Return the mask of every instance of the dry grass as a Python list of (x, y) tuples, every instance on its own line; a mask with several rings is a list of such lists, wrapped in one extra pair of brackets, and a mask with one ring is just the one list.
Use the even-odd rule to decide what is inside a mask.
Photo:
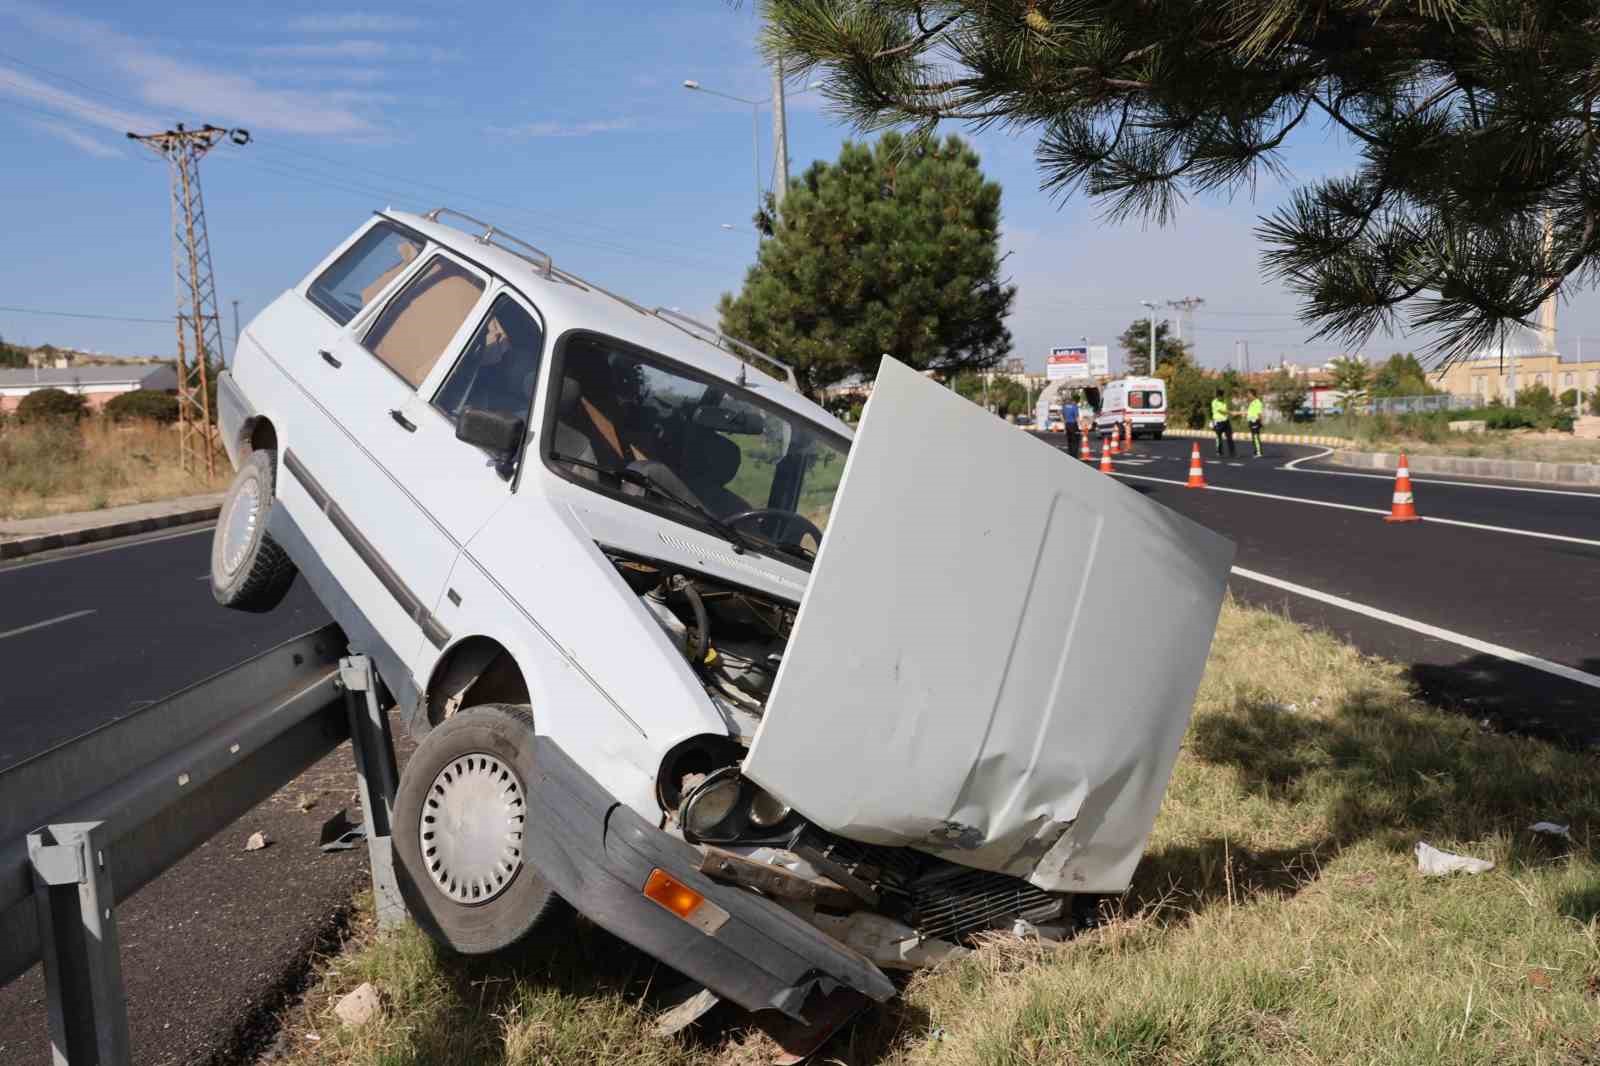
[(225, 460), (220, 461), (215, 481), (186, 475), (179, 466), (177, 430), (146, 423), (118, 425), (97, 416), (78, 423), (9, 424), (0, 433), (0, 520), (28, 518), (63, 513), (98, 510), (108, 507), (224, 490), (232, 473)]
[(1337, 436), (1349, 438), (1351, 447), (1361, 450), (1391, 452), (1404, 451), (1411, 455), (1434, 455), (1556, 462), (1600, 463), (1600, 440), (1575, 437), (1572, 433), (1525, 429), (1462, 433), (1432, 427), (1425, 434), (1376, 432), (1371, 418), (1350, 423), (1337, 418), (1318, 423), (1276, 423), (1268, 426), (1266, 432), (1299, 436)]
[[(1481, 732), (1471, 721), (1414, 701), (1398, 668), (1272, 614), (1226, 605), (1188, 739), (1137, 881), (1101, 929), (1060, 946), (998, 939), (961, 964), (914, 979), (901, 1001), (861, 1021), (826, 1050), (831, 1061), (909, 1066), (1020, 1066), (1049, 1063), (1188, 1064), (1257, 1063), (1600, 1064), (1600, 872), (1592, 835), (1600, 826), (1600, 768), (1593, 759), (1539, 742)], [(727, 1029), (676, 1042), (651, 1037), (647, 1023), (667, 971), (591, 928), (489, 963), (440, 958), (413, 929), (384, 939), (367, 934), (346, 955), (330, 960), (319, 985), (289, 1020), (290, 1063), (542, 1063), (715, 1064), (759, 1061), (765, 1044)], [(365, 979), (387, 996), (385, 1020), (360, 1033), (341, 1032), (329, 1013), (335, 998)], [(1417, 840), (1496, 861), (1489, 874), (1424, 880), (1410, 853)], [(1571, 822), (1573, 845), (1528, 833), (1529, 823)]]

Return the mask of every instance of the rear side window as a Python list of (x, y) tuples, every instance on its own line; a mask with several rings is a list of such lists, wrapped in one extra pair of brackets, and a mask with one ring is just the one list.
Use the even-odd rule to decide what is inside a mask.
[(419, 240), (387, 224), (379, 224), (367, 232), (312, 283), (308, 290), (308, 299), (341, 325), (346, 324), (376, 297), (417, 258), (424, 247)]
[(479, 277), (445, 257), (434, 257), (383, 310), (366, 335), (364, 347), (414, 387), (420, 386), (478, 301), (486, 285)]
[(541, 359), (543, 332), (538, 322), (512, 298), (500, 295), (433, 400), (434, 405), (454, 422), (467, 407), (487, 410), (513, 417), (528, 419)]
[(1132, 409), (1146, 409), (1155, 410), (1163, 407), (1164, 399), (1162, 392), (1158, 390), (1129, 390), (1128, 407)]

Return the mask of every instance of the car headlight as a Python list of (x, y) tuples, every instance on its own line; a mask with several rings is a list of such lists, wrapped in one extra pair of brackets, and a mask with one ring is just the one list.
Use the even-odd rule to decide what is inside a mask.
[(785, 819), (791, 812), (791, 808), (763, 789), (754, 788), (748, 812), (748, 818), (751, 824), (764, 829), (773, 827)]
[(741, 794), (740, 780), (736, 772), (728, 775), (714, 775), (693, 791), (684, 801), (680, 816), (681, 822), (689, 833), (699, 835), (708, 833), (727, 819), (737, 805)]

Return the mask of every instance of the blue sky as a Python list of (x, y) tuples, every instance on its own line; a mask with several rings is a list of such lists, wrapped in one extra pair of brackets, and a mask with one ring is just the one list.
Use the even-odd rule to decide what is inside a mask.
[[(452, 206), (487, 219), (553, 253), (560, 264), (647, 304), (667, 304), (710, 319), (719, 292), (737, 288), (754, 254), (751, 109), (681, 87), (685, 77), (738, 96), (765, 98), (771, 83), (754, 46), (757, 4), (706, 0), (618, 3), (488, 3), (471, 8), (329, 7), (296, 2), (222, 7), (189, 2), (52, 6), (0, 0), (0, 186), (6, 253), (0, 257), (0, 336), (27, 344), (50, 342), (132, 355), (172, 351), (167, 165), (122, 135), (180, 122), (248, 127), (255, 143), (217, 148), (203, 163), (204, 192), (225, 335), (233, 299), (245, 320), (298, 278), (373, 208)], [(1141, 310), (1139, 299), (1207, 298), (1192, 321), (1202, 363), (1224, 365), (1243, 338), (1257, 368), (1278, 357), (1319, 362), (1338, 352), (1326, 342), (1307, 345), (1289, 294), (1259, 279), (1252, 221), (1286, 190), (1270, 180), (1251, 197), (1190, 202), (1175, 228), (1107, 227), (1086, 200), (1058, 204), (1039, 191), (1031, 135), (990, 131), (974, 138), (987, 174), (1003, 186), (1005, 269), (1020, 290), (1011, 324), (1016, 351), (1037, 369), (1051, 344), (1110, 343)], [(835, 155), (850, 131), (825, 110), (816, 93), (790, 96), (790, 171)], [(1296, 182), (1347, 166), (1348, 152), (1316, 131), (1296, 140), (1287, 161)], [(1578, 332), (1600, 354), (1600, 303), (1583, 296), (1562, 311), (1562, 349), (1571, 356)], [(761, 183), (771, 183), (771, 116), (761, 110)], [(158, 320), (143, 322), (49, 317), (4, 307)], [(1367, 349), (1380, 356), (1398, 345), (1379, 337)]]

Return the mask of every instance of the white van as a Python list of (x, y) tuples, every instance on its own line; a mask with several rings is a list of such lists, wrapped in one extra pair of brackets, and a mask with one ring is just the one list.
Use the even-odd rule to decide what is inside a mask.
[(1146, 436), (1161, 440), (1165, 431), (1167, 405), (1165, 380), (1154, 377), (1126, 377), (1108, 382), (1101, 390), (1101, 404), (1095, 419), (1096, 430), (1102, 436), (1110, 435), (1127, 419), (1131, 419), (1133, 437)]

